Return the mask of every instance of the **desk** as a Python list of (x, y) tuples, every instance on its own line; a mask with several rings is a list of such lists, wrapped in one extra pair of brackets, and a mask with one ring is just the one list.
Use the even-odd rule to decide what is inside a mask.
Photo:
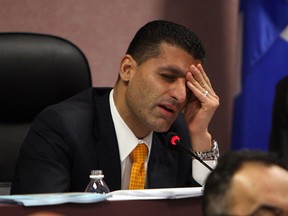
[(0, 215), (7, 216), (53, 216), (82, 216), (89, 215), (112, 216), (135, 216), (136, 210), (138, 215), (139, 216), (173, 216), (177, 215), (186, 216), (186, 215), (193, 216), (202, 216), (201, 203), (201, 197), (192, 197), (194, 198), (159, 200), (144, 200), (122, 201), (106, 201), (97, 203), (89, 204), (67, 204), (47, 206), (25, 207), (14, 205), (0, 204)]

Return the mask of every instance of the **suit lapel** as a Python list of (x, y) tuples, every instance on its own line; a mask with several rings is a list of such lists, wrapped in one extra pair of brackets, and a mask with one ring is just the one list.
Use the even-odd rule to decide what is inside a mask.
[(168, 146), (168, 142), (165, 133), (153, 133), (153, 139), (151, 152), (148, 165), (148, 188), (156, 188), (171, 187), (175, 187), (176, 183), (177, 183), (178, 151)]
[(105, 177), (105, 181), (111, 191), (121, 189), (121, 166), (116, 134), (111, 114), (109, 102), (109, 95), (111, 88), (106, 90), (106, 92), (102, 95), (95, 95), (94, 100), (95, 113), (94, 130), (94, 135), (96, 139), (97, 156), (100, 169), (102, 169)]

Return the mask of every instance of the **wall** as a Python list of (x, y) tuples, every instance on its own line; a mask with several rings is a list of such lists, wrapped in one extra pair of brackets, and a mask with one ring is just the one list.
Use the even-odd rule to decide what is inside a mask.
[(216, 1), (202, 0), (124, 0), (55, 0), (0, 0), (0, 32), (13, 31), (22, 32), (35, 32), (52, 34), (66, 38), (76, 44), (87, 56), (91, 69), (94, 86), (113, 86), (117, 77), (120, 57), (124, 54), (131, 39), (139, 27), (150, 20), (159, 19), (166, 19), (180, 23), (189, 27), (202, 38), (207, 50), (206, 70), (213, 84), (215, 90), (221, 99), (221, 105), (216, 113), (210, 128), (211, 132), (221, 145), (222, 152), (229, 149), (231, 126), (232, 101), (238, 81), (236, 46), (237, 37), (237, 14), (238, 0), (220, 0)]

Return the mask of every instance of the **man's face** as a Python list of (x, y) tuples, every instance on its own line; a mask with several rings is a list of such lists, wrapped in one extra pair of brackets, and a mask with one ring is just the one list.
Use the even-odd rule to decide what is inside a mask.
[(140, 134), (141, 132), (145, 132), (143, 136), (151, 131), (164, 132), (168, 130), (175, 119), (185, 106), (187, 102), (187, 90), (189, 95), (191, 94), (186, 85), (186, 80), (185, 76), (189, 69), (190, 65), (200, 63), (200, 60), (196, 60), (189, 54), (180, 48), (163, 43), (160, 48), (160, 54), (158, 57), (150, 59), (140, 65), (137, 65), (130, 70), (129, 82), (128, 80), (125, 97), (125, 108), (126, 112), (123, 117), (125, 121), (135, 134)]
[[(258, 163), (254, 163), (250, 162), (245, 164), (235, 175), (233, 178), (231, 187), (230, 192), (228, 196), (228, 200), (230, 201), (230, 215), (250, 215), (254, 212), (262, 212), (258, 215), (274, 215), (272, 212), (277, 208), (286, 211), (288, 210), (288, 172), (282, 168), (278, 166), (272, 166), (268, 167)], [(258, 211), (256, 209), (263, 209)], [(263, 208), (260, 207), (264, 206)]]

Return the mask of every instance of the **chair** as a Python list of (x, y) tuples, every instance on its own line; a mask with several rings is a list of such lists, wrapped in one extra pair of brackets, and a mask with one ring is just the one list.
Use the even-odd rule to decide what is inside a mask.
[(57, 103), (83, 90), (92, 86), (91, 76), (88, 61), (80, 49), (66, 39), (50, 35), (31, 33), (0, 33), (0, 194), (9, 194), (15, 166), (20, 146), (26, 135), (35, 116), (44, 108), (49, 105)]

